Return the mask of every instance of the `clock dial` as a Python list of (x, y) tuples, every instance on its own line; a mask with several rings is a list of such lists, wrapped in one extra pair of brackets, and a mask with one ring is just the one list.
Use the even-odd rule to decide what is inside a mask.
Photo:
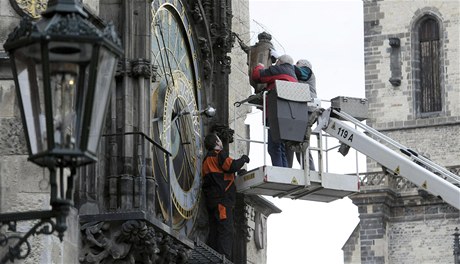
[[(153, 1), (152, 6), (153, 13), (152, 28), (152, 46), (151, 50), (153, 63), (157, 68), (157, 79), (152, 88), (152, 134), (171, 155), (166, 154), (158, 149), (153, 149), (154, 165), (154, 171), (158, 184), (158, 198), (165, 220), (171, 216), (175, 229), (186, 229), (185, 233), (190, 231), (199, 200), (201, 178), (202, 142), (202, 129), (201, 118), (198, 112), (201, 107), (199, 99), (200, 93), (200, 85), (199, 70), (196, 59), (197, 55), (192, 35), (192, 31), (186, 16), (185, 8), (180, 1)], [(169, 212), (169, 203), (173, 204), (173, 212)]]

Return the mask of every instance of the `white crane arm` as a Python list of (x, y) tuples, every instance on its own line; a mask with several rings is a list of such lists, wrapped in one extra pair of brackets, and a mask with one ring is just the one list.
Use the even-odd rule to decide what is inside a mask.
[[(416, 185), (430, 193), (443, 199), (444, 201), (460, 210), (460, 188), (446, 179), (423, 167), (431, 164), (426, 164), (423, 160), (417, 163), (411, 160), (362, 132), (348, 125), (343, 121), (330, 116), (333, 110), (327, 109), (319, 118), (319, 124), (317, 130), (321, 129), (330, 135), (336, 138), (341, 142), (355, 149), (365, 155), (373, 159), (396, 174), (402, 176)], [(407, 149), (400, 149), (404, 154), (408, 155)], [(367, 127), (367, 126), (361, 123), (361, 127)], [(370, 131), (373, 128), (368, 127)], [(373, 132), (376, 133), (375, 129)]]

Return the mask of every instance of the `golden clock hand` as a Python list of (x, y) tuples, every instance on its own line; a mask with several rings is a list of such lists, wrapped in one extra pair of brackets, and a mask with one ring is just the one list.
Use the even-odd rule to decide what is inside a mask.
[(183, 130), (182, 129), (182, 120), (177, 120), (178, 117), (187, 114), (191, 114), (188, 112), (184, 112), (184, 114), (176, 116), (172, 123), (174, 122), (177, 127), (180, 139), (180, 141), (182, 145), (187, 144), (192, 144), (189, 142), (184, 142), (182, 134)]

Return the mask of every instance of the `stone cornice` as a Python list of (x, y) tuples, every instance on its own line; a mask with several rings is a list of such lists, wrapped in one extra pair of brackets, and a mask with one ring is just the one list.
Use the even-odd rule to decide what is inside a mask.
[(152, 78), (152, 82), (155, 81), (156, 71), (157, 68), (151, 64), (150, 60), (144, 59), (143, 58), (131, 59), (124, 58), (124, 59), (119, 60), (115, 77), (120, 78), (126, 76), (136, 78), (143, 78), (147, 79)]

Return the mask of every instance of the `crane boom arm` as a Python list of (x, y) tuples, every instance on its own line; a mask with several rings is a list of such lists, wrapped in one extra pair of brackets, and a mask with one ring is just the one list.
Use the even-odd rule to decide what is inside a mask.
[[(333, 109), (328, 109), (319, 116), (319, 124), (317, 129), (321, 129), (333, 137), (337, 138), (341, 142), (355, 149), (365, 155), (373, 159), (396, 174), (402, 176), (416, 185), (430, 193), (443, 199), (444, 201), (460, 210), (460, 187), (454, 184), (429, 170), (424, 167), (424, 163), (417, 163), (411, 160), (362, 132), (350, 126), (343, 121), (331, 116)], [(408, 152), (404, 149), (399, 150), (406, 154)], [(361, 123), (362, 128), (367, 126)], [(352, 122), (357, 120), (347, 120)], [(371, 130), (373, 129), (368, 127)]]

